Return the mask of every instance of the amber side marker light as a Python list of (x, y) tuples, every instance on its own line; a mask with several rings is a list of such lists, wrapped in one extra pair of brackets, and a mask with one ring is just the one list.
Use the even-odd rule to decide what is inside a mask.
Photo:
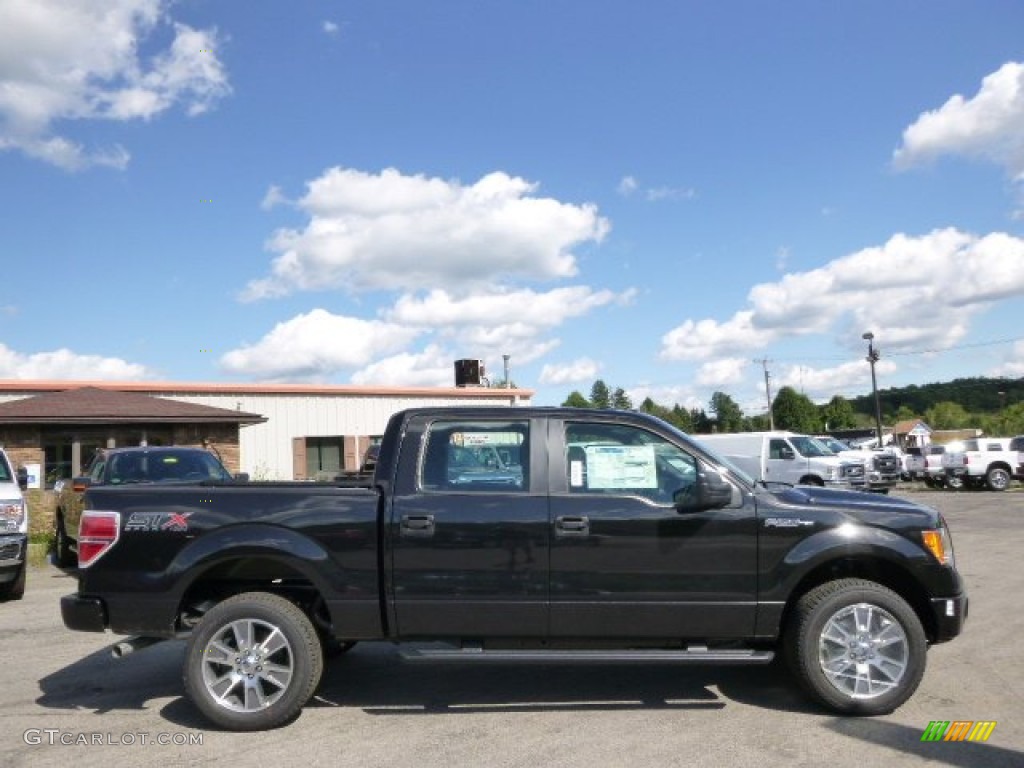
[(927, 530), (921, 532), (922, 539), (925, 547), (935, 558), (938, 562), (944, 565), (950, 565), (952, 552), (947, 538), (943, 530)]

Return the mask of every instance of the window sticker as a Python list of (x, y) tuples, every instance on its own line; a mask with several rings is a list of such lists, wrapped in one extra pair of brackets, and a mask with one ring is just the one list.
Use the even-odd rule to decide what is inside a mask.
[(588, 480), (587, 484), (589, 489), (650, 489), (657, 488), (657, 478), (654, 445), (636, 446), (623, 446), (586, 446), (585, 451), (587, 462)]
[(577, 460), (570, 460), (570, 487), (582, 487), (584, 483), (583, 478), (583, 461)]

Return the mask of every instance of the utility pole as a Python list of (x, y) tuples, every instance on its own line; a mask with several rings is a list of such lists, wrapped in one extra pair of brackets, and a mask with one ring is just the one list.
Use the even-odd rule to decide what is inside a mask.
[(874, 394), (877, 435), (877, 446), (880, 450), (883, 446), (883, 433), (881, 419), (880, 402), (877, 385), (875, 365), (880, 358), (880, 353), (873, 346), (873, 342), (874, 334), (869, 331), (861, 335), (863, 339), (868, 341), (868, 353), (866, 359), (870, 363), (873, 394)]
[(769, 358), (764, 358), (759, 360), (755, 359), (754, 362), (758, 362), (762, 364), (764, 369), (764, 373), (765, 387), (770, 428), (771, 432), (775, 430), (772, 406), (772, 400), (770, 384), (770, 374), (768, 368)]

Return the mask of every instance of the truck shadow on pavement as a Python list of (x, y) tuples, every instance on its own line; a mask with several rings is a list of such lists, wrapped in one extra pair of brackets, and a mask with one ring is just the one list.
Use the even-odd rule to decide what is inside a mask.
[[(700, 667), (665, 664), (639, 666), (625, 665), (412, 664), (402, 661), (395, 647), (387, 643), (361, 643), (347, 655), (328, 661), (319, 689), (307, 707), (355, 707), (371, 715), (450, 714), (482, 712), (595, 711), (642, 709), (724, 709), (731, 701), (773, 710), (816, 713), (791, 683), (784, 669), (775, 664), (765, 667)], [(171, 723), (190, 728), (211, 728), (183, 694), (182, 670), (184, 641), (167, 641), (119, 659), (112, 658), (107, 646), (41, 679), (38, 705), (51, 709), (70, 709), (98, 714), (149, 709), (151, 701), (173, 697), (161, 710), (161, 715)]]

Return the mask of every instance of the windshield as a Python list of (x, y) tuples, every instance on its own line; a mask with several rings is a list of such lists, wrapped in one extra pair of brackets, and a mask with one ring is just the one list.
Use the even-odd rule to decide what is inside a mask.
[(10, 466), (4, 453), (0, 452), (0, 482), (5, 483), (13, 482), (12, 472)]
[(172, 450), (148, 451), (142, 449), (110, 454), (108, 461), (107, 483), (116, 484), (181, 482), (224, 481), (232, 479), (230, 475), (213, 455), (205, 451), (191, 449), (178, 451)]
[(805, 436), (792, 436), (789, 439), (796, 450), (802, 455), (806, 457), (821, 457), (834, 455), (831, 450), (816, 439)]
[(826, 448), (835, 453), (839, 453), (845, 451), (850, 450), (847, 446), (835, 438), (829, 437), (817, 438), (817, 441), (825, 446)]

